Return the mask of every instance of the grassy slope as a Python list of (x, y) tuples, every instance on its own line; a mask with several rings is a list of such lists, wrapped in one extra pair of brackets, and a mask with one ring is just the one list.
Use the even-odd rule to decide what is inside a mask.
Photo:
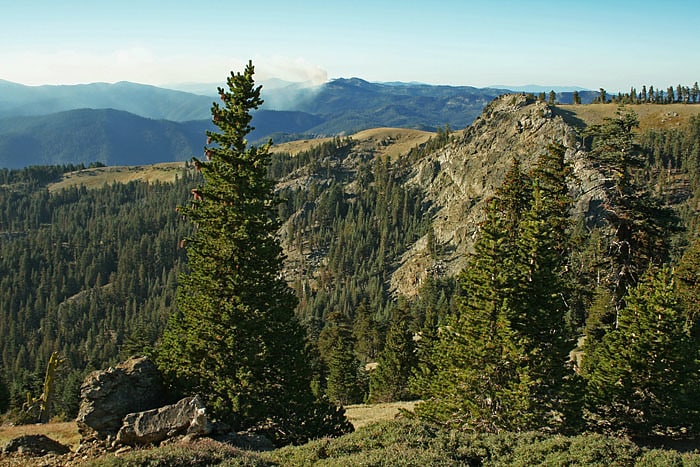
[[(49, 191), (55, 191), (75, 185), (84, 185), (88, 188), (100, 188), (106, 184), (119, 183), (127, 183), (135, 180), (169, 182), (174, 181), (176, 176), (180, 175), (184, 166), (184, 162), (172, 162), (138, 166), (112, 166), (87, 169), (66, 174), (62, 180), (49, 186)], [(434, 133), (407, 129), (380, 128), (359, 132), (351, 137), (360, 143), (378, 148), (381, 155), (386, 155), (393, 159), (428, 140)], [(280, 144), (272, 147), (272, 152), (288, 152), (294, 155), (330, 140), (331, 138), (303, 140)]]
[[(628, 105), (623, 108), (636, 112), (639, 118), (641, 131), (651, 128), (662, 128), (667, 129), (681, 127), (688, 123), (690, 117), (700, 114), (700, 105), (676, 104), (666, 104), (662, 105), (652, 104), (642, 104), (638, 105)], [(556, 110), (571, 124), (579, 128), (583, 122), (588, 125), (599, 123), (605, 118), (610, 118), (614, 117), (618, 109), (617, 105), (610, 103), (606, 104), (570, 105), (557, 105)]]
[(76, 422), (72, 421), (70, 422), (64, 422), (44, 424), (34, 424), (15, 426), (10, 426), (4, 425), (0, 426), (0, 449), (10, 440), (21, 436), (43, 434), (57, 441), (74, 449), (79, 445), (80, 440), (80, 436), (77, 430)]
[(115, 166), (92, 168), (68, 173), (63, 176), (62, 180), (56, 183), (49, 185), (48, 189), (51, 192), (77, 185), (84, 185), (89, 189), (96, 188), (100, 188), (106, 184), (119, 183), (127, 183), (137, 180), (148, 181), (173, 182), (177, 176), (181, 175), (184, 164), (183, 162), (174, 162), (170, 163), (161, 163), (152, 165), (136, 166)]
[[(183, 162), (124, 167), (115, 166), (91, 169), (66, 174), (63, 180), (49, 187), (50, 192), (65, 187), (83, 184), (90, 188), (98, 188), (107, 183), (127, 183), (133, 180), (158, 180), (162, 182), (172, 182), (181, 171)], [(417, 130), (389, 128), (376, 128), (357, 133), (351, 137), (361, 144), (369, 145), (379, 150), (379, 154), (394, 159), (414, 147), (427, 141), (434, 133)], [(691, 116), (700, 115), (700, 105), (674, 104), (659, 105), (651, 104), (629, 105), (624, 108), (636, 112), (640, 121), (640, 130), (651, 128), (676, 128), (687, 124)], [(600, 122), (607, 117), (614, 117), (619, 106), (613, 104), (590, 104), (586, 105), (557, 105), (555, 111), (569, 123), (578, 128)], [(272, 152), (287, 152), (294, 155), (328, 141), (333, 138), (322, 138), (294, 141), (272, 146)]]

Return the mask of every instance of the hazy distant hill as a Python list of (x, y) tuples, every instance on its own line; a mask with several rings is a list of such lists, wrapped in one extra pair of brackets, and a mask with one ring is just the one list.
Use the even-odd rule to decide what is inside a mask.
[[(21, 167), (34, 164), (86, 163), (98, 161), (111, 165), (142, 164), (183, 160), (200, 153), (209, 123), (211, 103), (216, 100), (216, 85), (212, 84), (209, 96), (126, 82), (54, 86), (27, 86), (0, 80), (0, 167)], [(369, 128), (392, 127), (433, 131), (448, 124), (453, 130), (464, 129), (478, 116), (485, 105), (506, 90), (463, 86), (438, 86), (415, 83), (371, 83), (358, 78), (334, 80), (319, 86), (302, 83), (273, 82), (263, 86), (264, 106), (254, 114), (253, 126), (257, 129), (250, 135), (250, 142), (261, 143), (271, 138), (276, 143), (299, 139), (352, 134)], [(561, 93), (558, 99), (563, 102), (570, 101), (570, 93)]]
[(204, 96), (147, 85), (125, 82), (120, 82), (112, 84), (100, 83), (55, 86), (51, 85), (37, 86), (27, 86), (0, 80), (0, 117), (45, 115), (58, 112), (83, 108), (123, 110), (143, 117), (179, 121), (205, 119), (209, 117), (212, 98)]
[(159, 162), (188, 160), (192, 155), (201, 154), (204, 143), (204, 132), (209, 123), (205, 121), (184, 122), (180, 123), (144, 118), (122, 111), (106, 109), (79, 109), (43, 116), (6, 118), (0, 120), (0, 167), (17, 168), (33, 165), (62, 164), (99, 161), (108, 165), (130, 165), (149, 164)]

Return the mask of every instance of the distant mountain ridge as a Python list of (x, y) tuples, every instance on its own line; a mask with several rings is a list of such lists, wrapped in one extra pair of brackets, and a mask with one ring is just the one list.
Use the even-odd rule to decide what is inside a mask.
[(142, 117), (175, 121), (187, 121), (209, 118), (212, 98), (204, 96), (147, 85), (128, 82), (79, 84), (75, 85), (56, 85), (28, 86), (0, 80), (0, 118), (19, 116), (36, 116), (83, 108), (98, 109), (112, 109), (125, 111)]
[[(110, 165), (143, 164), (184, 160), (201, 153), (207, 127), (211, 129), (210, 112), (212, 102), (217, 101), (215, 85), (210, 96), (128, 82), (64, 85), (28, 86), (0, 80), (0, 167), (23, 167), (28, 165), (101, 162)], [(433, 131), (448, 124), (453, 129), (464, 129), (480, 114), (484, 106), (498, 96), (508, 92), (504, 89), (428, 85), (417, 83), (373, 83), (357, 78), (340, 78), (316, 87), (306, 83), (272, 82), (267, 90), (263, 83), (263, 99), (267, 102), (254, 115), (253, 125), (256, 129), (250, 136), (250, 142), (259, 143), (272, 139), (276, 143), (299, 139), (352, 134), (369, 128), (392, 127)], [(566, 103), (566, 92), (560, 99)]]
[(169, 161), (185, 161), (202, 152), (204, 132), (208, 125), (208, 121), (180, 122), (148, 119), (127, 112), (110, 109), (76, 109), (43, 116), (19, 117), (0, 119), (0, 167), (19, 168), (31, 165), (55, 165), (77, 163), (101, 162), (108, 165), (138, 165)]

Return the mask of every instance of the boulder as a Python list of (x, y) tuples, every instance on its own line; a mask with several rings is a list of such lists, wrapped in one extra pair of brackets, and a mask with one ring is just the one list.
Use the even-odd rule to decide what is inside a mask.
[(32, 456), (43, 456), (50, 453), (57, 454), (66, 454), (70, 452), (70, 448), (44, 435), (24, 435), (13, 439), (6, 444), (1, 452), (4, 454), (15, 453)]
[(132, 445), (144, 445), (158, 443), (168, 438), (182, 434), (191, 435), (204, 435), (210, 433), (211, 427), (206, 414), (206, 409), (199, 396), (186, 397), (175, 404), (151, 410), (128, 414), (123, 420), (123, 424), (117, 435), (117, 443)]
[(77, 420), (78, 429), (82, 437), (86, 439), (96, 438), (103, 439), (114, 437), (122, 426), (122, 419), (128, 414), (153, 409), (162, 405), (166, 397), (166, 391), (161, 376), (153, 362), (146, 357), (135, 357), (106, 370), (92, 372), (85, 380), (81, 387), (81, 402)]

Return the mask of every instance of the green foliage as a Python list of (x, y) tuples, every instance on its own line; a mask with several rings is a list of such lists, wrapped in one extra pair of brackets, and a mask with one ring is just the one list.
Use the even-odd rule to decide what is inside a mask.
[(363, 393), (359, 376), (360, 364), (354, 352), (355, 344), (349, 320), (342, 313), (335, 312), (327, 316), (325, 326), (319, 335), (318, 346), (326, 367), (327, 378), (325, 392), (329, 400), (340, 405), (346, 405), (361, 402)]
[(86, 467), (131, 467), (138, 466), (161, 467), (187, 467), (191, 466), (200, 467), (216, 466), (241, 467), (268, 466), (272, 463), (261, 458), (260, 454), (231, 446), (227, 444), (208, 439), (186, 444), (171, 444), (164, 447), (147, 450), (136, 450), (120, 455), (111, 454), (97, 459), (85, 462)]
[(399, 306), (394, 311), (386, 338), (384, 349), (378, 361), (378, 366), (370, 373), (370, 390), (369, 399), (371, 403), (411, 400), (415, 398), (409, 387), (409, 380), (417, 365), (416, 345), (413, 339), (414, 335), (410, 327), (410, 316), (406, 308)]
[(71, 418), (77, 414), (80, 382), (87, 371), (113, 364), (126, 341), (140, 329), (148, 330), (148, 339), (132, 347), (133, 353), (142, 353), (144, 346), (152, 346), (164, 327), (175, 295), (175, 277), (184, 264), (184, 255), (177, 245), (189, 229), (180, 220), (174, 208), (185, 200), (190, 186), (195, 180), (190, 172), (184, 171), (174, 184), (133, 182), (126, 184), (115, 184), (92, 190), (76, 187), (49, 193), (44, 184), (56, 180), (61, 173), (84, 168), (79, 166), (32, 167), (18, 171), (0, 171), (0, 227), (0, 341), (0, 360), (10, 395), (10, 408), (18, 410), (26, 400), (26, 392), (36, 395), (40, 393), (46, 364), (52, 352), (58, 351), (66, 360), (57, 373), (55, 411)]
[(9, 389), (5, 380), (4, 372), (0, 367), (0, 413), (3, 413), (9, 409), (10, 403), (10, 396)]
[(623, 432), (642, 437), (661, 435), (677, 436), (683, 433), (693, 433), (698, 429), (699, 415), (695, 402), (699, 396), (697, 374), (697, 342), (688, 331), (686, 317), (677, 299), (671, 271), (665, 267), (657, 272), (650, 270), (629, 294), (625, 306), (618, 314), (617, 327), (606, 334), (599, 345), (584, 358), (583, 373), (587, 383), (586, 404), (591, 425), (596, 430)]
[(608, 204), (605, 208), (606, 217), (614, 234), (610, 240), (610, 268), (606, 273), (606, 280), (617, 301), (616, 306), (622, 304), (627, 288), (635, 285), (639, 277), (650, 264), (658, 264), (667, 260), (669, 251), (668, 234), (674, 230), (676, 221), (672, 212), (662, 207), (652, 195), (645, 183), (636, 175), (644, 163), (644, 158), (633, 131), (639, 124), (635, 113), (620, 107), (615, 118), (609, 118), (599, 125), (592, 126), (587, 132), (593, 136), (591, 155), (593, 160), (600, 164), (606, 179), (606, 185), (608, 196)]
[(214, 414), (231, 423), (237, 430), (254, 428), (266, 432), (278, 443), (300, 442), (306, 438), (336, 433), (308, 433), (303, 425), (293, 428), (307, 413), (312, 413), (315, 402), (311, 389), (311, 376), (305, 345), (305, 333), (295, 316), (296, 298), (280, 274), (282, 266), (282, 250), (275, 235), (279, 224), (275, 217), (274, 181), (267, 177), (269, 161), (268, 147), (247, 146), (246, 136), (251, 130), (251, 111), (261, 106), (260, 87), (253, 84), (254, 67), (250, 63), (243, 73), (232, 73), (228, 80), (228, 90), (218, 88), (224, 107), (215, 102), (212, 107), (213, 122), (221, 131), (206, 133), (214, 145), (205, 149), (209, 162), (194, 160), (204, 179), (205, 184), (192, 190), (194, 202), (180, 210), (196, 227), (194, 234), (186, 240), (190, 272), (181, 276), (177, 299), (178, 311), (172, 317), (158, 351), (158, 365), (169, 380), (183, 392), (202, 394)]
[(568, 229), (568, 211), (571, 202), (566, 192), (568, 171), (563, 159), (564, 148), (553, 147), (540, 160), (533, 174), (533, 189), (529, 185), (516, 160), (489, 207), (468, 265), (458, 278), (460, 288), (456, 303), (456, 311), (447, 318), (429, 355), (430, 377), (423, 376), (422, 396), (427, 400), (415, 409), (421, 417), (455, 427), (476, 431), (522, 430), (535, 428), (562, 429), (564, 419), (572, 417), (570, 400), (575, 393), (571, 369), (567, 367), (568, 353), (573, 346), (565, 325), (566, 303), (563, 297), (567, 290), (562, 277), (567, 263), (568, 247), (563, 240)]
[(696, 340), (700, 339), (700, 239), (696, 239), (686, 250), (674, 270), (674, 277), (676, 281), (676, 288), (680, 304), (685, 312), (686, 328)]
[(537, 432), (486, 434), (473, 434), (437, 429), (431, 426), (403, 420), (375, 424), (359, 429), (354, 433), (337, 438), (315, 440), (301, 446), (288, 446), (268, 452), (247, 451), (208, 439), (182, 445), (177, 444), (148, 450), (138, 450), (114, 456), (113, 454), (88, 463), (86, 465), (126, 466), (137, 465), (161, 466), (200, 465), (232, 466), (313, 465), (336, 466), (363, 465), (478, 466), (490, 467), (521, 466), (643, 466), (647, 467), (690, 466), (700, 465), (700, 455), (696, 452), (682, 452), (671, 449), (648, 449), (637, 445), (629, 440), (596, 434), (587, 434), (576, 436), (552, 436)]
[(628, 440), (594, 434), (588, 434), (568, 437), (559, 435), (553, 436), (538, 432), (483, 434), (474, 434), (442, 429), (412, 421), (400, 421), (376, 424), (358, 429), (355, 433), (332, 440), (317, 440), (300, 447), (287, 447), (262, 455), (267, 459), (286, 465), (396, 465), (459, 466), (463, 465), (498, 466), (568, 465), (573, 466), (631, 466), (635, 464), (665, 466), (664, 461), (671, 459), (681, 459), (689, 465), (696, 465), (700, 457), (696, 454), (682, 454), (669, 450), (656, 450), (647, 452)]

